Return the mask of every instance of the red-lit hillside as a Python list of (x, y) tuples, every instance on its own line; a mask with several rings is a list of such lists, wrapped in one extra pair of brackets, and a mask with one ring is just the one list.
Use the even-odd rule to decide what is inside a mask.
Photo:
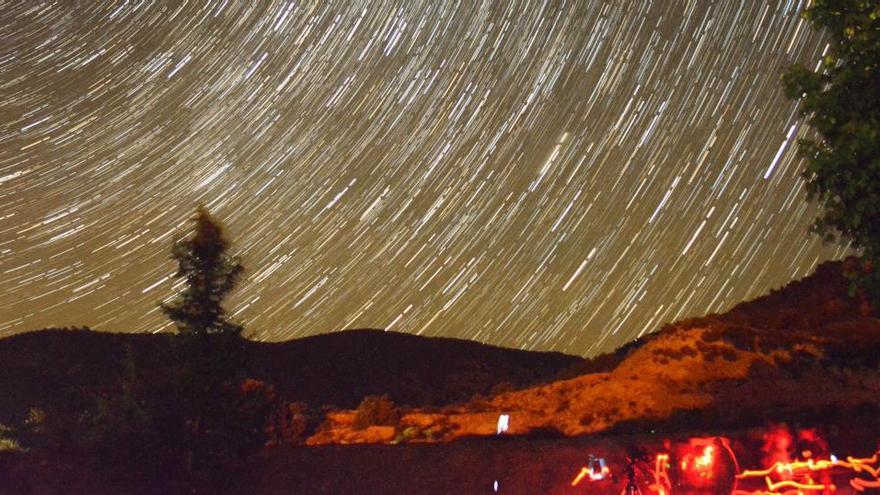
[[(847, 297), (848, 282), (841, 274), (842, 263), (828, 263), (820, 266), (815, 274), (752, 301), (738, 305), (726, 314), (701, 317), (672, 324), (598, 361), (617, 364), (611, 369), (501, 395), (492, 399), (434, 412), (412, 412), (404, 416), (398, 431), (410, 427), (410, 437), (417, 441), (445, 441), (465, 436), (495, 434), (500, 413), (510, 415), (510, 434), (548, 433), (570, 436), (616, 431), (634, 431), (740, 427), (760, 424), (768, 420), (814, 419), (828, 413), (842, 415), (854, 409), (880, 408), (880, 322), (863, 302)], [(322, 429), (308, 441), (312, 444), (390, 441), (396, 431), (378, 426), (361, 431), (351, 428), (354, 412), (330, 413)]]

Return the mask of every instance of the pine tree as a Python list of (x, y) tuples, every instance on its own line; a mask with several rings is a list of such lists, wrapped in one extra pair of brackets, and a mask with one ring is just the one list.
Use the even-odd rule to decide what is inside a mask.
[(178, 334), (175, 360), (179, 368), (173, 373), (175, 406), (178, 416), (183, 422), (183, 436), (179, 439), (188, 471), (192, 472), (223, 463), (239, 456), (242, 444), (252, 442), (241, 428), (242, 422), (250, 422), (242, 413), (239, 385), (244, 376), (245, 360), (241, 326), (227, 320), (222, 301), (233, 289), (244, 270), (239, 259), (227, 253), (230, 245), (220, 224), (216, 222), (204, 208), (199, 208), (194, 219), (195, 227), (193, 235), (174, 244), (171, 256), (179, 263), (176, 277), (186, 279), (185, 287), (175, 300), (161, 306), (169, 318), (176, 323)]
[(204, 336), (209, 335), (240, 336), (242, 327), (227, 320), (221, 302), (236, 285), (243, 271), (243, 267), (239, 259), (228, 254), (229, 242), (226, 238), (222, 228), (203, 207), (199, 207), (195, 219), (195, 233), (191, 238), (176, 242), (172, 250), (172, 257), (178, 262), (178, 271), (175, 277), (187, 279), (186, 287), (176, 300), (169, 304), (162, 304), (162, 308), (169, 318), (177, 324), (178, 332), (184, 336)]

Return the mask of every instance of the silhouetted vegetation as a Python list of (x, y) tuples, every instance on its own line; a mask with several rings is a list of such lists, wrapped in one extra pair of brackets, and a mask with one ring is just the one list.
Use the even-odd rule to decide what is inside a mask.
[(665, 331), (673, 331), (674, 325), (666, 325), (657, 332), (648, 334), (626, 343), (613, 351), (595, 356), (576, 363), (559, 373), (556, 380), (564, 380), (587, 374), (598, 373), (604, 373), (612, 371), (634, 351), (640, 348), (653, 339), (659, 333)]
[(270, 417), (267, 428), (268, 445), (295, 445), (302, 444), (317, 425), (320, 417), (311, 411), (305, 402), (283, 402), (274, 409)]
[[(273, 389), (254, 380), (246, 380), (246, 343), (241, 337), (242, 327), (227, 320), (221, 302), (234, 287), (243, 269), (239, 260), (227, 254), (229, 244), (220, 225), (201, 208), (197, 211), (193, 236), (175, 243), (172, 253), (179, 266), (176, 276), (185, 280), (185, 287), (174, 301), (161, 307), (177, 325), (178, 335), (158, 336), (138, 353), (130, 342), (121, 356), (94, 354), (94, 360), (70, 365), (67, 375), (51, 379), (47, 384), (53, 392), (42, 407), (32, 407), (16, 432), (25, 446), (43, 454), (87, 459), (105, 479), (150, 491), (172, 492), (197, 490), (221, 468), (225, 473), (242, 466), (248, 456), (264, 445), (266, 420), (276, 401)], [(70, 375), (88, 371), (117, 378), (95, 377), (90, 384), (78, 383)], [(75, 330), (58, 330), (65, 333), (99, 337), (95, 333)], [(38, 361), (34, 366), (48, 366)], [(43, 370), (34, 370), (39, 377)]]
[(353, 427), (358, 430), (363, 430), (370, 426), (391, 426), (396, 427), (400, 422), (400, 411), (386, 394), (381, 396), (369, 396), (365, 397), (358, 407), (354, 418)]
[(243, 270), (240, 260), (228, 254), (229, 243), (221, 226), (201, 207), (196, 213), (194, 233), (191, 237), (175, 243), (171, 254), (178, 264), (177, 277), (186, 280), (185, 288), (172, 303), (162, 305), (163, 311), (177, 324), (178, 334), (172, 347), (174, 364), (163, 388), (165, 405), (172, 408), (175, 414), (162, 420), (174, 424), (172, 443), (165, 446), (175, 455), (181, 454), (187, 472), (194, 473), (237, 462), (263, 445), (265, 422), (274, 397), (269, 390), (252, 381), (245, 381), (246, 357), (241, 327), (226, 318), (221, 302), (235, 286)]
[(830, 241), (837, 240), (861, 251), (862, 266), (850, 273), (854, 281), (868, 290), (876, 307), (880, 306), (880, 193), (880, 6), (874, 1), (852, 0), (816, 0), (802, 14), (817, 29), (824, 30), (830, 37), (830, 47), (815, 71), (798, 64), (790, 68), (783, 77), (787, 95), (801, 102), (800, 110), (819, 137), (799, 140), (800, 153), (807, 161), (807, 168), (803, 173), (809, 198), (822, 205), (823, 211), (814, 224), (814, 230)]
[(208, 336), (241, 337), (242, 327), (227, 320), (221, 302), (235, 286), (244, 270), (239, 259), (228, 254), (229, 242), (226, 238), (222, 228), (209, 214), (205, 209), (199, 207), (195, 219), (195, 232), (191, 238), (177, 241), (172, 248), (172, 258), (178, 263), (178, 270), (174, 277), (186, 279), (186, 287), (172, 303), (160, 305), (163, 310), (177, 325), (179, 336), (190, 338), (203, 338)]

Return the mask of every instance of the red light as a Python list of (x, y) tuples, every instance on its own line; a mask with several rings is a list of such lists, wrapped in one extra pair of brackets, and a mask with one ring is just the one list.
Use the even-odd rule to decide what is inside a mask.
[[(774, 495), (789, 493), (827, 493), (836, 491), (837, 487), (832, 482), (832, 473), (851, 472), (853, 477), (849, 483), (858, 492), (862, 492), (866, 489), (880, 486), (880, 466), (876, 466), (878, 459), (877, 454), (869, 458), (856, 458), (849, 456), (842, 460), (828, 452), (827, 445), (814, 429), (797, 432), (798, 446), (791, 440), (796, 437), (784, 427), (775, 427), (765, 435), (765, 469), (743, 471), (736, 476), (738, 479), (755, 478), (762, 478), (766, 485), (766, 489), (751, 494)], [(790, 460), (788, 456), (789, 451), (799, 451), (802, 455), (802, 459)]]
[(678, 444), (672, 448), (671, 456), (675, 459), (674, 469), (670, 474), (672, 484), (681, 488), (673, 492), (683, 491), (687, 493), (712, 494), (730, 494), (735, 484), (735, 476), (739, 471), (735, 456), (730, 448), (728, 440), (722, 437), (691, 437), (686, 444)]

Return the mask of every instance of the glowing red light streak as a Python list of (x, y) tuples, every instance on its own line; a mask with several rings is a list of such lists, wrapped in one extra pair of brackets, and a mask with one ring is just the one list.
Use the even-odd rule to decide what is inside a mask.
[(653, 476), (654, 474), (654, 483), (649, 486), (649, 489), (656, 493), (658, 495), (669, 495), (671, 492), (671, 486), (672, 484), (668, 472), (670, 466), (669, 461), (669, 454), (663, 453), (656, 456)]
[(594, 470), (593, 466), (587, 467), (582, 467), (578, 474), (571, 483), (571, 486), (576, 486), (583, 478), (588, 477), (590, 481), (598, 481), (607, 477), (610, 473), (610, 469), (606, 465), (602, 465), (599, 470)]
[[(768, 491), (751, 491), (735, 490), (734, 495), (775, 495), (787, 493), (791, 489), (802, 491), (836, 491), (837, 487), (831, 483), (819, 483), (814, 480), (812, 474), (818, 472), (825, 472), (835, 468), (846, 469), (856, 473), (865, 473), (875, 478), (871, 480), (860, 478), (852, 478), (849, 484), (856, 490), (862, 493), (865, 489), (880, 487), (880, 467), (874, 467), (878, 460), (878, 454), (868, 458), (855, 458), (850, 456), (843, 460), (839, 460), (835, 458), (818, 460), (809, 459), (804, 461), (778, 462), (765, 469), (759, 470), (746, 470), (736, 476), (740, 479), (759, 477), (763, 477)], [(790, 477), (795, 479), (772, 480), (771, 475)]]
[[(848, 471), (854, 475), (848, 483), (858, 492), (880, 488), (880, 449), (870, 458), (857, 458), (850, 456), (840, 460), (832, 454), (829, 459), (808, 458), (813, 454), (813, 449), (804, 449), (803, 454), (808, 459), (791, 461), (778, 461), (764, 469), (740, 471), (740, 467), (727, 439), (719, 437), (711, 439), (693, 438), (689, 441), (692, 454), (688, 454), (680, 461), (681, 471), (692, 480), (701, 479), (708, 483), (714, 476), (717, 462), (728, 462), (725, 450), (734, 469), (730, 475), (739, 480), (761, 477), (766, 485), (765, 489), (753, 491), (734, 489), (731, 495), (807, 495), (811, 493), (833, 493), (839, 488), (830, 482), (833, 471), (840, 475)], [(669, 471), (673, 464), (669, 453), (661, 452), (654, 457), (652, 473), (653, 481), (647, 488), (653, 495), (671, 495), (673, 491)], [(590, 482), (604, 480), (610, 477), (611, 471), (603, 459), (590, 457), (591, 462), (580, 470), (570, 485), (575, 487), (586, 478)]]
[(576, 486), (584, 477), (588, 477), (589, 481), (598, 481), (606, 478), (610, 474), (610, 470), (606, 464), (604, 458), (589, 455), (587, 466), (583, 467), (575, 478), (571, 483), (572, 486)]

